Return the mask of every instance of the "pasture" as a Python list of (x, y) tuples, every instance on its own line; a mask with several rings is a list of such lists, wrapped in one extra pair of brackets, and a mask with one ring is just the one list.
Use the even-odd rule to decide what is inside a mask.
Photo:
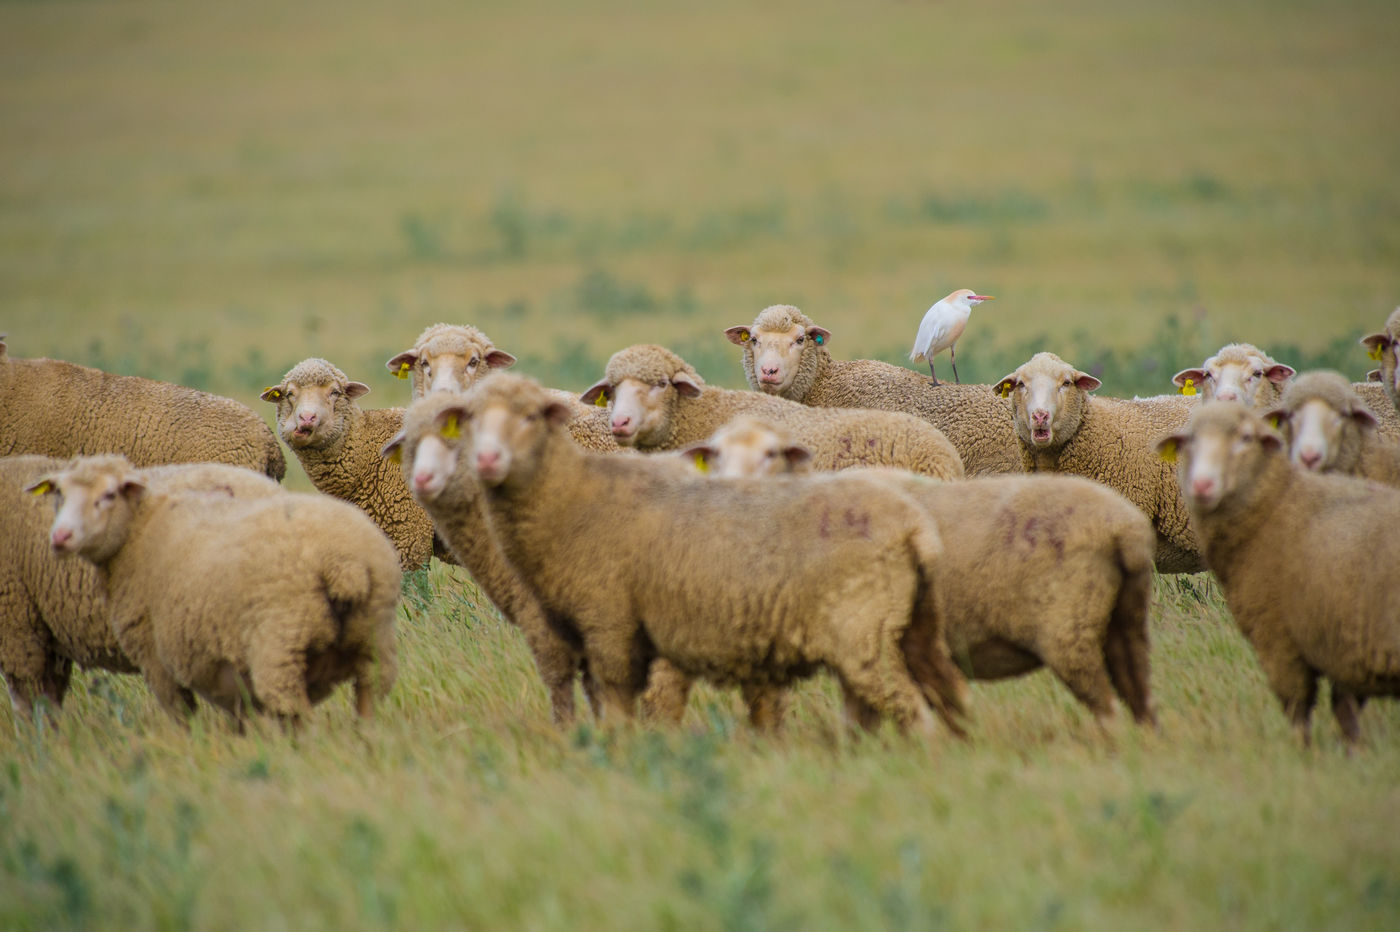
[[(1372, 365), (1357, 342), (1400, 301), (1400, 122), (1394, 118), (1400, 8), (1392, 3), (915, 3), (642, 4), (633, 2), (190, 4), (134, 1), (0, 3), (0, 327), (14, 356), (51, 356), (218, 391), (271, 416), (257, 394), (302, 357), (322, 355), (374, 389), (367, 406), (404, 404), (409, 390), (383, 364), (435, 320), (477, 324), (546, 383), (582, 390), (614, 350), (637, 341), (670, 344), (715, 384), (742, 386), (737, 352), (720, 333), (771, 303), (795, 303), (833, 332), (833, 355), (902, 361), (924, 309), (958, 286), (999, 296), (976, 312), (957, 354), (968, 381), (993, 381), (1042, 348), (1099, 375), (1112, 396), (1169, 391), (1171, 373), (1240, 338), (1299, 368), (1326, 363), (1357, 379)], [(374, 722), (357, 726), (344, 694), (325, 703), (296, 738), (264, 724), (241, 736), (206, 709), (186, 733), (164, 718), (138, 679), (80, 674), (58, 726), (32, 727), (0, 709), (0, 926), (7, 928), (1084, 928), (1396, 928), (1400, 916), (1400, 707), (1372, 702), (1363, 716), (1364, 750), (1348, 758), (1323, 702), (1311, 751), (1301, 751), (1209, 577), (1158, 578), (1152, 619), (1153, 685), (1162, 731), (1103, 734), (1048, 674), (975, 688), (971, 743), (846, 735), (831, 681), (805, 683), (782, 739), (753, 735), (731, 693), (698, 689), (681, 730), (553, 728), (526, 649), (460, 570), (437, 564), (406, 579), (400, 615), (400, 682)], [(289, 485), (307, 486), (289, 455)]]

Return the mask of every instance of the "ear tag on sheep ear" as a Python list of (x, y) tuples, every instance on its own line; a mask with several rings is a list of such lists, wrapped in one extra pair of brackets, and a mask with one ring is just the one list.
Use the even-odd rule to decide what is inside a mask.
[(745, 343), (751, 341), (751, 336), (750, 332), (746, 331), (740, 331), (740, 341)]
[(40, 496), (47, 494), (52, 489), (52, 485), (49, 481), (45, 480), (36, 485), (30, 490), (33, 495)]
[(403, 456), (402, 448), (399, 446), (395, 446), (389, 453), (387, 458), (390, 462), (396, 464), (401, 464)]
[(694, 457), (694, 463), (697, 471), (704, 473), (709, 471), (709, 466), (703, 453), (697, 452)]
[(1176, 463), (1178, 456), (1178, 444), (1174, 439), (1169, 441), (1164, 442), (1159, 449), (1159, 457), (1163, 462), (1170, 463)]
[(595, 400), (595, 406), (602, 407), (606, 407), (608, 403), (608, 395), (606, 390), (600, 391)]
[(1368, 357), (1373, 360), (1380, 361), (1383, 355), (1383, 346), (1377, 341), (1370, 349), (1368, 352)]
[(454, 414), (448, 416), (441, 432), (442, 437), (448, 439), (455, 439), (460, 438), (461, 433), (458, 416)]
[(267, 387), (262, 394), (272, 401), (280, 400), (282, 396), (280, 389), (274, 386)]
[(1011, 393), (1011, 388), (1010, 383), (1003, 383), (1001, 387), (1000, 396), (1004, 399), (1009, 398)]
[(1282, 419), (1280, 415), (1276, 414), (1271, 414), (1268, 419), (1270, 425), (1275, 429), (1280, 429)]
[(1193, 396), (1197, 394), (1197, 390), (1193, 379), (1185, 379), (1180, 392), (1183, 396)]
[(396, 378), (400, 380), (406, 380), (412, 367), (410, 362), (405, 361), (401, 363), (400, 367), (395, 372)]
[(824, 342), (824, 336), (821, 334), (816, 334), (814, 338), (816, 344), (821, 346)]

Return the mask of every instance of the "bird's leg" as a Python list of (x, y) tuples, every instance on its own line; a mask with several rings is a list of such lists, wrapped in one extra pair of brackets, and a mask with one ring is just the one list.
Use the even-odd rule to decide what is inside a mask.
[(955, 377), (955, 383), (960, 384), (960, 379), (958, 375), (956, 367), (955, 354), (953, 349), (951, 346), (949, 350), (950, 354), (950, 359)]
[(932, 358), (928, 359), (932, 381), (935, 386), (940, 384), (938, 379), (937, 379)]

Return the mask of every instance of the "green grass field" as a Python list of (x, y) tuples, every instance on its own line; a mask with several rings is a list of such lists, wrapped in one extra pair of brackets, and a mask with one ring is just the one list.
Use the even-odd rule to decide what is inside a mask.
[[(1380, 2), (783, 2), (770, 4), (246, 2), (73, 2), (0, 2), (0, 327), (14, 356), (49, 355), (221, 391), (271, 415), (256, 395), (300, 358), (321, 354), (375, 388), (370, 405), (402, 405), (409, 393), (382, 365), (435, 320), (475, 323), (547, 383), (583, 389), (613, 350), (638, 341), (671, 344), (716, 384), (741, 385), (737, 354), (719, 332), (774, 302), (795, 302), (835, 333), (834, 354), (900, 361), (927, 306), (958, 286), (993, 293), (958, 349), (968, 379), (991, 381), (1044, 348), (1102, 376), (1109, 395), (1168, 391), (1170, 374), (1233, 339), (1253, 340), (1294, 366), (1329, 364), (1359, 379), (1371, 365), (1358, 343), (1400, 300), (1399, 5)], [(733, 695), (700, 689), (681, 731), (553, 729), (524, 645), (457, 571), (437, 565), (405, 583), (399, 682), (375, 723), (357, 727), (344, 695), (325, 704), (295, 741), (264, 725), (243, 737), (206, 711), (186, 734), (164, 718), (137, 679), (81, 674), (57, 731), (0, 717), (0, 928), (1198, 928), (1397, 929), (1400, 915), (1400, 708), (1375, 702), (1362, 717), (1366, 750), (1347, 758), (1324, 706), (1312, 752), (1297, 747), (1250, 653), (1207, 580), (1159, 579), (1152, 634), (1161, 733), (1103, 735), (1047, 674), (978, 688), (971, 743), (846, 736), (830, 681), (807, 683), (781, 741), (752, 735)]]

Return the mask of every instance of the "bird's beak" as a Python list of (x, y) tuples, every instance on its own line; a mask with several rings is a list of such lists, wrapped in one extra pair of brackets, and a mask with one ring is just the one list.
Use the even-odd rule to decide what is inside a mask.
[(987, 295), (973, 295), (971, 299), (980, 302), (995, 300), (995, 296)]

